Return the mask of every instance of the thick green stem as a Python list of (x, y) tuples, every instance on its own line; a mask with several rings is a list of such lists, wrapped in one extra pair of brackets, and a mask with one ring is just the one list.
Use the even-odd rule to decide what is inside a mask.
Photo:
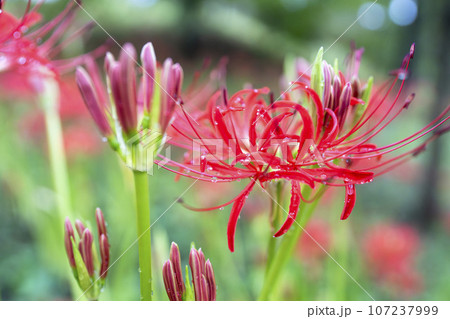
[(323, 192), (323, 188), (319, 190), (319, 195), (314, 202), (306, 205), (296, 218), (296, 222), (292, 227), (283, 237), (283, 239), (275, 254), (271, 260), (271, 264), (269, 269), (266, 274), (262, 289), (259, 298), (260, 301), (268, 300), (271, 292), (275, 290), (281, 276), (284, 267), (292, 255), (299, 238), (303, 230), (310, 218), (319, 201), (320, 196)]
[(139, 260), (140, 288), (140, 297), (141, 301), (152, 301), (152, 284), (151, 261), (151, 238), (150, 225), (149, 186), (147, 173), (133, 170), (134, 177), (136, 200), (137, 222), (137, 234), (138, 238)]

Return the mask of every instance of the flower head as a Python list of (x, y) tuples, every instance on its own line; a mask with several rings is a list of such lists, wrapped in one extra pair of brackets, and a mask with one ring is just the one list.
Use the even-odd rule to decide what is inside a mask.
[(368, 229), (363, 241), (363, 256), (368, 268), (370, 275), (399, 294), (408, 294), (417, 292), (420, 288), (422, 284), (422, 279), (416, 268), (416, 261), (420, 248), (420, 240), (419, 235), (415, 229), (407, 225), (397, 224), (379, 224)]
[[(65, 222), (65, 245), (66, 251), (74, 276), (80, 287), (86, 294), (89, 299), (96, 300), (104, 284), (108, 270), (110, 254), (110, 247), (106, 230), (106, 223), (102, 212), (98, 207), (95, 214), (97, 226), (98, 237), (100, 256), (97, 252), (93, 242), (93, 236), (91, 230), (86, 227), (80, 220), (76, 220), (75, 224), (75, 228), (78, 235), (77, 241), (74, 230), (68, 217)], [(97, 256), (101, 257), (99, 261)]]
[[(73, 32), (70, 36), (66, 36), (75, 18), (75, 13), (81, 2), (69, 1), (65, 9), (57, 16), (50, 21), (39, 27), (34, 27), (41, 21), (41, 15), (37, 12), (44, 1), (39, 2), (35, 6), (31, 7), (31, 0), (29, 0), (22, 18), (17, 18), (6, 11), (2, 6), (0, 13), (0, 72), (13, 71), (18, 72), (26, 77), (31, 77), (31, 80), (36, 82), (33, 77), (38, 76), (57, 76), (62, 73), (73, 68), (84, 61), (89, 56), (96, 55), (104, 51), (104, 47), (100, 47), (95, 51), (72, 58), (60, 60), (55, 59), (58, 54), (70, 43), (84, 33), (93, 27), (92, 22)], [(39, 83), (34, 83), (34, 85), (39, 85)]]
[[(216, 209), (232, 204), (227, 231), (229, 249), (234, 252), (234, 236), (239, 215), (246, 200), (257, 182), (263, 188), (271, 181), (280, 180), (290, 183), (291, 193), (288, 218), (273, 236), (280, 236), (287, 232), (295, 221), (302, 201), (310, 201), (305, 196), (305, 190), (309, 188), (319, 194), (318, 185), (344, 187), (346, 192), (341, 219), (347, 219), (356, 203), (356, 185), (371, 182), (375, 177), (386, 172), (424, 150), (425, 145), (449, 129), (435, 129), (449, 119), (447, 115), (449, 108), (423, 129), (397, 142), (380, 147), (370, 141), (407, 108), (414, 98), (413, 94), (400, 102), (400, 95), (414, 51), (414, 44), (399, 69), (393, 72), (393, 80), (372, 93), (372, 78), (363, 83), (357, 76), (362, 50), (354, 50), (349, 59), (346, 76), (339, 70), (337, 64), (332, 66), (322, 59), (322, 49), (318, 54), (311, 68), (311, 74), (293, 83), (293, 90), (282, 94), (279, 100), (275, 101), (269, 88), (240, 90), (229, 98), (226, 90), (216, 92), (207, 103), (204, 111), (196, 115), (197, 126), (186, 113), (182, 113), (172, 125), (174, 134), (171, 141), (174, 145), (183, 147), (187, 153), (182, 163), (165, 159), (167, 169), (181, 175), (213, 182), (230, 182), (247, 178), (251, 180), (236, 197), (221, 206), (203, 209), (192, 209), (202, 211)], [(424, 136), (433, 130), (434, 134), (412, 150), (390, 158), (385, 156)], [(388, 99), (400, 81), (393, 100)]]
[[(118, 61), (109, 53), (105, 57), (106, 88), (100, 79), (99, 73), (93, 61), (89, 62), (87, 71), (83, 68), (78, 68), (76, 75), (78, 85), (86, 105), (99, 129), (113, 148), (126, 160), (131, 159), (134, 169), (145, 169), (146, 161), (142, 168), (132, 156), (134, 146), (139, 145), (150, 150), (150, 146), (156, 151), (161, 145), (165, 130), (172, 120), (174, 109), (179, 102), (183, 76), (182, 67), (177, 63), (173, 63), (170, 58), (166, 59), (162, 66), (158, 68), (155, 54), (152, 44), (148, 43), (142, 48), (140, 56), (141, 66), (137, 67), (137, 54), (134, 46), (128, 43), (123, 46)], [(156, 78), (160, 79), (161, 84), (156, 88)], [(108, 100), (108, 92), (111, 96)]]
[(205, 257), (201, 249), (197, 250), (192, 247), (189, 258), (189, 264), (191, 272), (193, 287), (193, 293), (189, 281), (189, 276), (186, 266), (186, 285), (183, 281), (181, 263), (179, 250), (177, 244), (172, 243), (170, 251), (170, 258), (163, 266), (163, 279), (167, 294), (171, 301), (187, 301), (191, 300), (200, 301), (216, 301), (216, 288), (214, 272), (211, 263), (208, 258), (205, 262)]

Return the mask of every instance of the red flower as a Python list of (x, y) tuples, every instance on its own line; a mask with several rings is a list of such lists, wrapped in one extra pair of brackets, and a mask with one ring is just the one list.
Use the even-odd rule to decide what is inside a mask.
[(331, 240), (331, 235), (332, 235), (330, 227), (326, 222), (320, 220), (314, 219), (309, 222), (306, 228), (305, 232), (300, 238), (297, 248), (297, 252), (301, 260), (313, 264), (317, 263), (321, 259), (326, 256), (326, 251), (330, 250)]
[[(63, 135), (66, 154), (70, 158), (83, 154), (93, 155), (98, 153), (102, 150), (101, 146), (101, 142), (97, 137), (97, 133), (91, 123), (88, 121), (89, 113), (83, 105), (83, 101), (73, 77), (62, 76), (59, 82), (60, 93), (59, 96), (59, 113), (63, 127)], [(43, 142), (45, 134), (45, 124), (44, 117), (40, 109), (32, 109), (23, 115), (19, 123), (20, 131), (26, 139), (35, 142)], [(9, 79), (15, 73), (11, 73), (8, 76)]]
[[(31, 8), (31, 0), (29, 0), (24, 14), (20, 19), (15, 17), (1, 8), (0, 15), (0, 72), (11, 71), (19, 72), (25, 76), (46, 75), (57, 75), (68, 70), (72, 69), (84, 61), (86, 57), (97, 54), (104, 51), (104, 47), (99, 47), (96, 51), (73, 58), (62, 60), (56, 60), (55, 58), (61, 51), (65, 47), (75, 39), (91, 28), (94, 24), (88, 24), (78, 30), (73, 32), (70, 36), (65, 36), (75, 17), (75, 13), (78, 6), (77, 2), (69, 1), (67, 6), (60, 14), (50, 21), (41, 26), (30, 31), (41, 19), (41, 15), (37, 12), (43, 1)], [(40, 83), (32, 83), (36, 86)]]
[[(404, 60), (400, 69), (394, 71), (392, 82), (371, 94), (372, 79), (363, 85), (356, 76), (362, 51), (354, 51), (350, 59), (347, 75), (323, 61), (320, 51), (312, 68), (311, 76), (294, 83), (294, 90), (281, 96), (281, 100), (273, 101), (273, 95), (268, 88), (241, 90), (229, 98), (225, 90), (216, 92), (207, 103), (205, 110), (189, 113), (184, 110), (172, 124), (172, 138), (170, 142), (185, 149), (187, 153), (186, 160), (181, 163), (163, 158), (166, 162), (166, 168), (180, 175), (213, 182), (229, 182), (249, 178), (250, 182), (237, 197), (220, 206), (196, 210), (207, 211), (233, 204), (227, 229), (229, 250), (234, 251), (234, 238), (236, 226), (242, 207), (257, 181), (263, 188), (267, 182), (280, 179), (291, 183), (291, 200), (287, 219), (274, 236), (280, 236), (287, 232), (294, 222), (303, 198), (301, 185), (315, 189), (318, 183), (328, 186), (345, 187), (346, 193), (341, 219), (347, 219), (355, 205), (356, 195), (355, 185), (371, 182), (373, 178), (388, 171), (424, 150), (425, 146), (448, 129), (434, 130), (449, 119), (447, 107), (441, 115), (421, 130), (395, 143), (381, 147), (369, 142), (410, 104), (415, 95), (411, 95), (402, 103), (397, 103), (407, 74), (407, 70), (414, 53), (414, 44)], [(385, 156), (424, 136), (433, 130), (434, 134), (416, 148), (391, 158)], [(394, 98), (387, 106), (387, 98), (393, 91), (397, 82), (401, 82)], [(375, 119), (374, 115), (381, 108), (386, 110), (383, 116)], [(301, 93), (301, 102), (293, 97)]]
[(422, 281), (421, 277), (416, 270), (416, 260), (420, 247), (420, 239), (417, 231), (408, 225), (380, 224), (373, 227), (368, 230), (363, 241), (363, 255), (368, 268), (370, 272), (376, 279), (389, 286), (396, 291), (406, 293), (415, 292), (420, 289)]

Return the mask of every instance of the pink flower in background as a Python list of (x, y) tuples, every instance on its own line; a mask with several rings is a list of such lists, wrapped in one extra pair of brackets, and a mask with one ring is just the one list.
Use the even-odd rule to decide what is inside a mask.
[[(81, 95), (73, 78), (65, 76), (59, 80), (60, 95), (59, 108), (59, 113), (63, 127), (63, 134), (65, 150), (69, 159), (73, 158), (79, 155), (95, 155), (100, 153), (103, 145), (99, 139), (93, 125), (88, 121), (89, 117), (89, 113), (84, 106)], [(21, 118), (19, 124), (19, 130), (26, 139), (39, 144), (45, 140), (45, 122), (43, 114), (37, 107), (26, 112)], [(24, 97), (27, 99), (32, 97), (32, 93), (28, 91), (23, 92), (31, 94)]]
[(88, 24), (73, 32), (69, 35), (69, 29), (73, 24), (78, 5), (75, 1), (69, 1), (65, 9), (56, 17), (40, 26), (35, 26), (41, 21), (41, 15), (37, 12), (44, 1), (39, 1), (35, 6), (31, 7), (31, 1), (29, 0), (24, 13), (20, 19), (4, 10), (4, 5), (5, 1), (2, 1), (0, 15), (0, 73), (11, 71), (18, 72), (32, 81), (38, 80), (29, 77), (42, 76), (54, 76), (72, 69), (76, 66), (84, 62), (85, 58), (89, 56), (94, 56), (100, 53), (104, 52), (105, 47), (100, 47), (95, 51), (72, 58), (59, 60), (55, 58), (66, 46), (93, 27), (93, 23)]
[(420, 246), (420, 238), (417, 230), (407, 225), (397, 224), (378, 224), (367, 230), (362, 244), (364, 259), (370, 274), (378, 281), (392, 289), (394, 292), (407, 295), (420, 291), (422, 284), (422, 278), (416, 268), (416, 258), (418, 257)]

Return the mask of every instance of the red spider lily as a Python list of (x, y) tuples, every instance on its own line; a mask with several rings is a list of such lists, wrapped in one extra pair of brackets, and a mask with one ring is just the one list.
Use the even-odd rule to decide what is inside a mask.
[[(248, 196), (257, 182), (264, 188), (266, 183), (277, 179), (291, 182), (291, 197), (288, 218), (274, 236), (278, 237), (287, 232), (294, 222), (302, 201), (314, 200), (304, 198), (301, 186), (316, 189), (317, 183), (329, 186), (344, 187), (346, 191), (344, 206), (340, 219), (347, 219), (355, 205), (356, 195), (355, 185), (371, 182), (373, 178), (388, 171), (424, 150), (425, 146), (449, 129), (435, 129), (449, 119), (447, 115), (449, 107), (427, 126), (415, 133), (390, 145), (380, 147), (370, 141), (399, 115), (412, 102), (413, 94), (400, 104), (399, 99), (414, 51), (414, 44), (399, 69), (393, 72), (393, 79), (371, 95), (372, 79), (363, 85), (356, 76), (362, 51), (354, 51), (350, 58), (347, 75), (322, 60), (320, 51), (312, 68), (311, 76), (293, 83), (293, 91), (283, 93), (280, 100), (274, 101), (269, 88), (241, 90), (228, 98), (226, 90), (216, 92), (207, 103), (204, 111), (195, 113), (195, 124), (183, 109), (172, 125), (172, 144), (183, 148), (187, 151), (184, 162), (180, 163), (160, 156), (166, 163), (164, 167), (180, 175), (213, 182), (229, 182), (249, 178), (250, 182), (235, 198), (220, 206), (202, 209), (189, 208), (199, 211), (213, 210), (233, 204), (227, 229), (229, 250), (234, 251), (234, 235), (240, 212)], [(432, 131), (433, 135), (411, 150), (390, 158), (385, 156), (419, 139)], [(294, 100), (292, 92), (301, 92), (301, 101)], [(398, 91), (392, 101), (387, 100), (394, 90)], [(382, 117), (378, 116), (380, 108), (384, 110)]]
[(2, 9), (0, 12), (0, 72), (11, 71), (18, 71), (25, 75), (57, 75), (71, 69), (83, 62), (86, 57), (99, 54), (105, 51), (103, 46), (92, 52), (69, 59), (57, 60), (55, 58), (63, 49), (75, 39), (93, 27), (92, 23), (86, 25), (80, 29), (66, 36), (67, 32), (74, 20), (76, 11), (81, 1), (76, 2), (70, 1), (64, 10), (52, 20), (37, 28), (33, 28), (41, 19), (41, 15), (37, 12), (44, 1), (39, 1), (35, 6), (31, 7), (31, 0), (29, 0), (22, 18), (17, 18), (11, 14)]
[[(85, 107), (74, 78), (65, 76), (61, 76), (59, 83), (59, 114), (62, 123), (64, 143), (66, 154), (69, 159), (75, 158), (79, 156), (99, 154), (102, 150), (102, 143), (97, 137), (97, 133), (91, 122), (87, 121), (89, 114)], [(27, 141), (31, 141), (43, 146), (45, 146), (45, 120), (41, 110), (32, 108), (25, 113), (21, 118), (19, 123), (19, 131)], [(9, 82), (16, 77), (14, 72), (7, 75), (9, 76), (2, 78), (0, 75), (0, 90), (3, 98), (3, 83), (10, 85), (7, 94), (16, 99), (21, 98), (29, 98), (30, 102), (34, 102), (33, 99), (32, 89), (26, 89), (22, 92), (20, 92), (22, 82), (8, 83), (8, 81), (1, 81), (3, 79), (9, 79)]]
[(419, 291), (422, 284), (422, 279), (416, 270), (416, 258), (420, 249), (420, 240), (419, 235), (415, 229), (407, 225), (383, 224), (379, 224), (368, 229), (363, 241), (363, 253), (364, 259), (372, 276), (398, 293), (413, 293)]
[(326, 252), (330, 249), (332, 238), (331, 239), (332, 233), (329, 224), (321, 220), (316, 219), (310, 221), (307, 226), (304, 234), (300, 238), (297, 248), (297, 253), (301, 260), (310, 264), (315, 265), (326, 256)]

